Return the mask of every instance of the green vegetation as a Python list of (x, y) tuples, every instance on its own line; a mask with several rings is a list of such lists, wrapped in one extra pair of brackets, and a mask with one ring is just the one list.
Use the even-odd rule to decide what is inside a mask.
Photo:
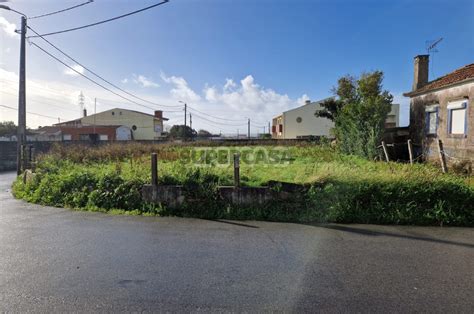
[(337, 88), (334, 89), (335, 98), (329, 99), (322, 103), (323, 109), (315, 113), (316, 116), (325, 117), (333, 121), (335, 125), (333, 132), (336, 137), (339, 149), (342, 153), (355, 155), (372, 160), (381, 154), (377, 148), (380, 144), (383, 135), (385, 122), (388, 113), (390, 112), (393, 96), (387, 91), (382, 90), (383, 72), (379, 71), (375, 71), (370, 73), (364, 73), (357, 79), (350, 76), (346, 76), (339, 79)]
[[(305, 145), (280, 147), (271, 146), (235, 147), (198, 147), (165, 145), (121, 144), (112, 144), (106, 146), (91, 148), (70, 146), (66, 148), (58, 146), (47, 155), (40, 157), (36, 175), (25, 184), (19, 178), (14, 185), (14, 196), (34, 203), (78, 209), (118, 213), (185, 216), (206, 218), (253, 219), (278, 221), (404, 224), (437, 225), (474, 225), (474, 187), (469, 178), (442, 173), (433, 165), (374, 162), (362, 158), (340, 154), (327, 146)], [(235, 151), (242, 153), (241, 178), (243, 186), (261, 186), (272, 180), (304, 184), (308, 186), (307, 192), (289, 199), (260, 206), (244, 207), (224, 206), (217, 198), (216, 189), (217, 185), (231, 185), (233, 178), (232, 163), (225, 160)], [(161, 184), (177, 184), (184, 185), (191, 201), (178, 209), (167, 208), (142, 202), (140, 195), (141, 185), (150, 182), (150, 163), (149, 154), (152, 150), (159, 153), (159, 179)], [(250, 152), (251, 158), (244, 158), (246, 152)], [(207, 151), (207, 155), (201, 155), (201, 151)], [(227, 152), (220, 155), (216, 150)]]

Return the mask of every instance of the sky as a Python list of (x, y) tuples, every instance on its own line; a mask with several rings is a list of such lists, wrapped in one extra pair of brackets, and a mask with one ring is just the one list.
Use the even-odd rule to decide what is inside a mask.
[[(246, 131), (246, 120), (251, 119), (252, 133), (261, 133), (273, 116), (302, 104), (308, 99), (315, 101), (329, 97), (339, 78), (347, 74), (357, 76), (366, 71), (380, 70), (384, 72), (384, 88), (392, 93), (395, 102), (401, 104), (401, 125), (408, 125), (409, 100), (401, 95), (410, 90), (413, 79), (413, 57), (426, 52), (426, 41), (443, 37), (436, 53), (432, 54), (430, 80), (474, 62), (474, 0), (410, 1), (367, 0), (361, 1), (321, 0), (172, 0), (167, 4), (118, 20), (81, 30), (45, 37), (51, 42), (85, 66), (121, 88), (154, 104), (146, 103), (128, 96), (93, 77), (90, 73), (55, 50), (40, 38), (29, 39), (78, 71), (94, 79), (118, 93), (141, 104), (132, 103), (94, 84), (45, 54), (35, 46), (27, 44), (27, 126), (36, 127), (76, 118), (80, 115), (78, 96), (81, 90), (85, 97), (85, 106), (89, 113), (94, 112), (94, 99), (97, 99), (97, 111), (120, 107), (152, 113), (154, 109), (163, 109), (169, 125), (183, 124), (184, 117), (182, 101), (187, 103), (193, 116), (193, 128), (228, 134)], [(27, 21), (30, 27), (41, 34), (62, 30), (103, 20), (151, 5), (159, 1), (96, 0), (91, 3), (63, 13)], [(17, 108), (19, 53), (19, 36), (13, 31), (19, 27), (20, 17), (11, 11), (0, 10), (0, 105)], [(31, 17), (82, 3), (88, 0), (61, 1), (57, 0), (13, 0), (4, 4)], [(17, 112), (0, 106), (0, 120), (16, 120)]]

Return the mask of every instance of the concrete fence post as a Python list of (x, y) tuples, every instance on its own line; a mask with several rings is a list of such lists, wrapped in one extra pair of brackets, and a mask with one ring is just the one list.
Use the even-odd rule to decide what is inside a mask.
[(33, 146), (31, 146), (30, 154), (30, 158), (31, 168), (32, 172), (35, 172), (36, 168), (36, 162), (35, 147)]
[(382, 146), (386, 161), (388, 162), (390, 161), (389, 158), (387, 147), (385, 142), (383, 141), (381, 142)]
[(27, 169), (28, 163), (27, 152), (28, 146), (26, 145), (22, 145), (22, 150), (21, 155), (22, 153), (22, 160), (21, 158), (22, 163), (21, 168), (22, 171), (26, 171)]
[(413, 165), (413, 148), (412, 144), (411, 139), (408, 139), (407, 143), (408, 147), (409, 157), (410, 164)]
[(234, 155), (234, 185), (236, 188), (240, 187), (240, 154), (236, 153)]
[(447, 173), (448, 171), (447, 166), (446, 159), (445, 155), (442, 141), (439, 138), (438, 140), (438, 147), (439, 155), (442, 171), (443, 173)]
[(157, 153), (152, 153), (151, 156), (151, 183), (153, 186), (157, 186), (158, 184), (158, 167), (157, 163), (158, 163)]

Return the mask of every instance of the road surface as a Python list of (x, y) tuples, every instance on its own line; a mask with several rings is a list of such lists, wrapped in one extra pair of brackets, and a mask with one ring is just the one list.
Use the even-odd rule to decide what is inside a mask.
[(357, 225), (309, 225), (261, 222), (210, 221), (195, 219), (116, 216), (31, 205), (12, 198), (8, 188), (15, 174), (3, 172), (0, 176), (0, 312), (38, 311), (42, 312), (139, 311), (191, 311), (196, 312), (231, 311), (338, 312), (344, 311), (377, 312), (474, 312), (474, 230), (467, 228), (439, 228)]

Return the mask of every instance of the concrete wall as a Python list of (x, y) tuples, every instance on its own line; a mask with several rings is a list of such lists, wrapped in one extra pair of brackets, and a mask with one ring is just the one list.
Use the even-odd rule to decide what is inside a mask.
[[(410, 126), (410, 133), (414, 143), (423, 144), (419, 152), (427, 155), (429, 159), (437, 159), (437, 140), (441, 139), (444, 145), (444, 149), (449, 156), (465, 159), (474, 159), (474, 153), (474, 82), (456, 86), (413, 97), (411, 101)], [(467, 98), (467, 135), (456, 135), (448, 134), (448, 113), (447, 106), (449, 101), (458, 100), (463, 98)], [(425, 134), (426, 121), (425, 120), (425, 106), (439, 104), (438, 119), (438, 128), (435, 136)]]
[[(237, 188), (229, 186), (222, 186), (217, 189), (221, 201), (227, 204), (238, 204), (242, 205), (263, 204), (273, 200), (288, 198), (288, 193), (284, 191), (277, 192), (268, 187), (243, 187)], [(186, 202), (200, 201), (195, 199), (187, 199), (185, 190), (183, 186), (175, 185), (144, 185), (142, 189), (142, 198), (147, 202), (158, 204), (162, 204), (171, 208), (178, 208)], [(297, 193), (299, 192), (293, 192), (293, 195)]]
[[(16, 158), (17, 142), (0, 142), (0, 171), (8, 171), (16, 169)], [(29, 142), (27, 143), (34, 146), (36, 153), (43, 152), (47, 152), (50, 148), (53, 142)]]

